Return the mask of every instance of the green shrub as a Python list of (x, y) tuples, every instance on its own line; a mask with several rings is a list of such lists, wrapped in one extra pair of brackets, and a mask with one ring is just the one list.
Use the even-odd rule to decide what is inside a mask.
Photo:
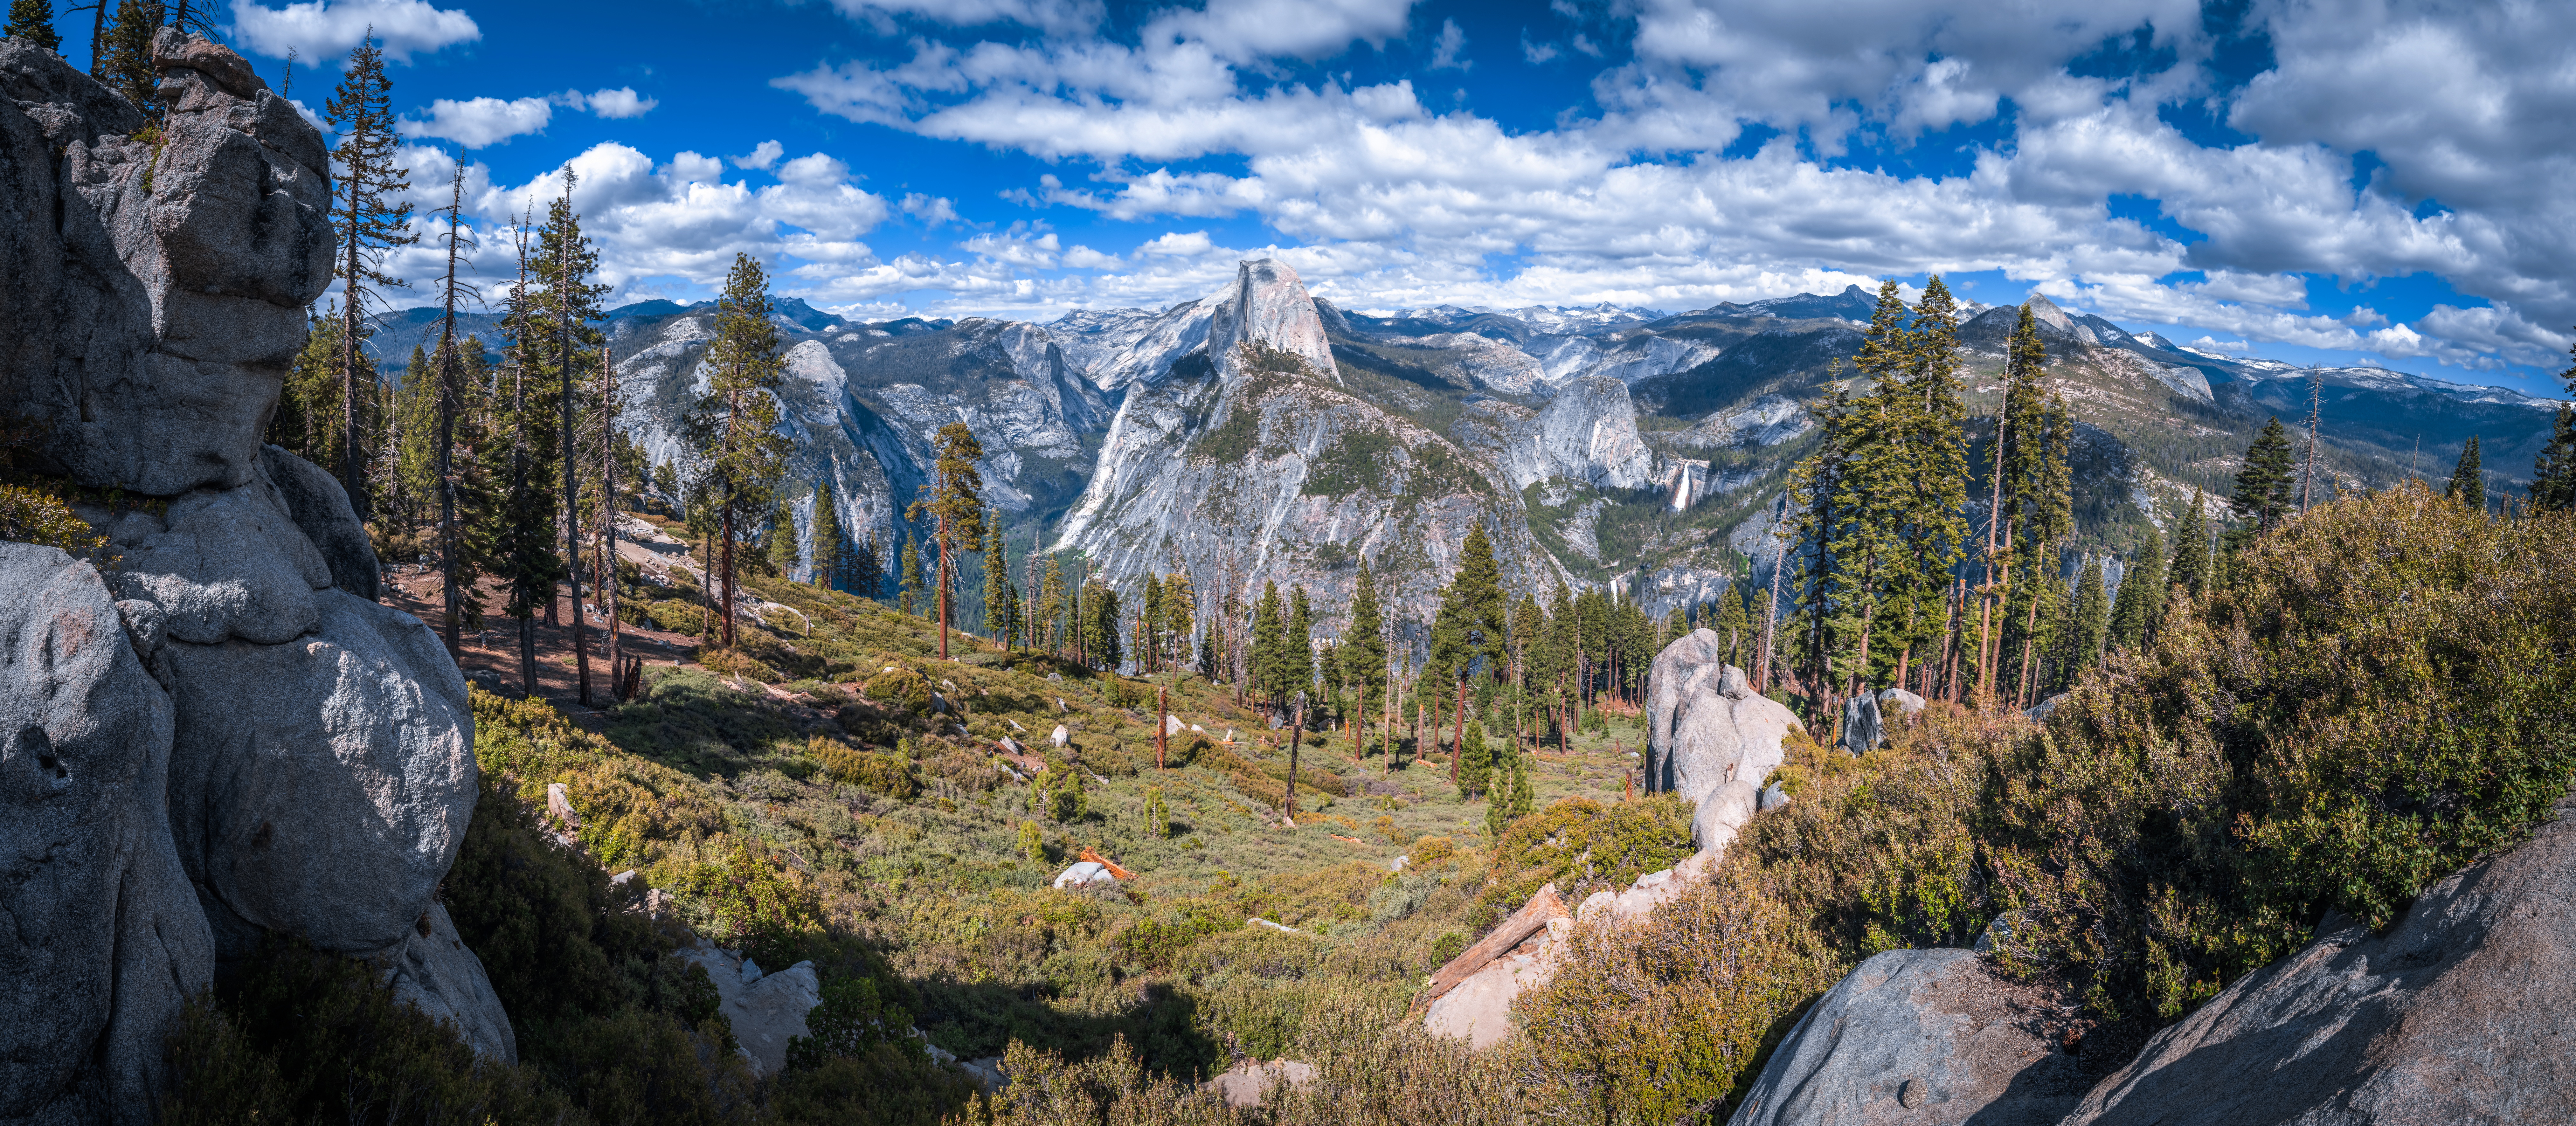
[(927, 713), (932, 705), (932, 691), (928, 682), (919, 674), (908, 668), (897, 666), (892, 672), (881, 671), (869, 678), (862, 687), (863, 696), (879, 707), (898, 714), (918, 716)]
[(808, 741), (806, 754), (829, 772), (835, 781), (862, 787), (898, 800), (908, 800), (919, 795), (920, 787), (912, 772), (910, 763), (900, 755), (857, 750), (829, 737), (815, 736)]
[(823, 986), (821, 1000), (804, 1018), (811, 1035), (791, 1037), (786, 1061), (791, 1069), (812, 1070), (833, 1059), (863, 1055), (877, 1045), (891, 1045), (906, 1053), (927, 1056), (908, 1034), (914, 1016), (891, 998), (874, 978), (837, 976)]

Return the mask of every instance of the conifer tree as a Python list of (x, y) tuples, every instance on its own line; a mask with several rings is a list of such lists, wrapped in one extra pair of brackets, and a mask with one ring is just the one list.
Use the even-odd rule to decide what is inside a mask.
[(997, 509), (989, 512), (985, 520), (986, 536), (982, 546), (984, 579), (985, 629), (990, 637), (1007, 648), (1016, 625), (1008, 568), (1006, 540)]
[(736, 594), (734, 554), (741, 532), (766, 515), (783, 462), (786, 442), (778, 433), (779, 407), (775, 396), (783, 381), (784, 366), (778, 351), (765, 270), (746, 254), (738, 253), (718, 302), (716, 336), (704, 358), (709, 389), (691, 405), (683, 425), (715, 509), (718, 528), (717, 569), (723, 586), (719, 607), (722, 646), (734, 646)]
[(1157, 652), (1163, 633), (1162, 615), (1163, 593), (1162, 584), (1158, 576), (1148, 570), (1145, 576), (1138, 615), (1140, 672), (1153, 672), (1153, 656)]
[(456, 307), (468, 297), (480, 299), (480, 292), (459, 276), (461, 253), (474, 242), (461, 226), (464, 163), (458, 160), (451, 182), (451, 204), (442, 210), (448, 220), (441, 239), (447, 262), (441, 281), (442, 323), (432, 373), (413, 369), (411, 378), (430, 377), (436, 384), (435, 464), (442, 586), (442, 635), (451, 659), (461, 659), (461, 630), (472, 620), (479, 623), (480, 607), (469, 595), (487, 566), (499, 562), (488, 557), (489, 500), (480, 457), (455, 458), (458, 447), (480, 451), (488, 434), (469, 404), (482, 389), (483, 352), (480, 340), (470, 337), (460, 345), (456, 335)]
[[(334, 276), (342, 283), (339, 370), (344, 411), (340, 468), (342, 483), (361, 523), (370, 519), (363, 469), (366, 464), (358, 410), (361, 342), (371, 333), (364, 315), (383, 287), (407, 287), (408, 283), (382, 270), (386, 253), (418, 241), (410, 226), (412, 204), (402, 197), (409, 191), (408, 170), (394, 165), (399, 143), (390, 106), (390, 83), (380, 48), (370, 33), (352, 53), (325, 113), (341, 140), (331, 152), (332, 216), (340, 248)], [(149, 30), (143, 45), (145, 67), (149, 69)]]
[(1535, 797), (1533, 788), (1529, 780), (1526, 761), (1516, 754), (1511, 762), (1512, 786), (1509, 799), (1509, 814), (1515, 820), (1535, 813)]
[(1162, 787), (1148, 787), (1145, 821), (1147, 835), (1157, 839), (1166, 839), (1170, 834), (1170, 819)]
[(1122, 619), (1120, 598), (1115, 590), (1095, 579), (1083, 585), (1078, 611), (1084, 621), (1083, 658), (1093, 668), (1116, 671), (1124, 657), (1119, 626)]
[(1727, 653), (1727, 663), (1740, 668), (1747, 667), (1751, 660), (1751, 649), (1756, 638), (1741, 592), (1732, 583), (1718, 600), (1714, 624), (1710, 628), (1721, 638)]
[[(552, 404), (560, 424), (557, 471), (560, 476), (564, 554), (574, 564), (566, 569), (579, 700), (587, 705), (591, 699), (580, 556), (581, 497), (578, 468), (583, 459), (575, 418), (586, 413), (581, 403), (591, 357), (605, 355), (606, 338), (594, 323), (601, 319), (599, 304), (611, 287), (590, 282), (597, 269), (598, 253), (582, 233), (570, 196), (578, 178), (568, 165), (562, 169), (562, 193), (549, 206), (549, 220), (538, 232), (537, 274), (545, 286), (532, 300), (535, 316), (552, 327), (543, 364), (552, 374)], [(614, 456), (613, 443), (597, 452), (604, 459)]]
[(1493, 756), (1482, 723), (1470, 723), (1463, 737), (1458, 775), (1458, 787), (1461, 800), (1469, 800), (1488, 793)]
[(1192, 642), (1196, 613), (1196, 596), (1188, 571), (1176, 570), (1163, 579), (1161, 618), (1166, 635), (1168, 652), (1161, 667), (1187, 669), (1193, 665), (1195, 656)]
[[(1501, 571), (1481, 521), (1471, 526), (1460, 548), (1459, 568), (1450, 585), (1444, 603), (1454, 599), (1456, 625), (1461, 631), (1468, 659), (1484, 659), (1487, 674), (1498, 670), (1506, 653), (1508, 641), (1508, 606), (1501, 587)], [(1456, 670), (1459, 676), (1474, 671), (1463, 667)]]
[(2543, 511), (2562, 511), (2576, 508), (2576, 410), (2562, 405), (2556, 414), (2551, 438), (2535, 460), (2533, 480), (2529, 490), (2532, 508)]
[(901, 614), (915, 615), (922, 604), (921, 598), (926, 582), (916, 539), (908, 530), (904, 536), (900, 566), (899, 607)]
[[(2043, 515), (2043, 479), (2050, 456), (2048, 426), (2041, 382), (2047, 356), (2028, 302), (2023, 303), (2008, 348), (2005, 399), (1994, 438), (1985, 551), (1985, 580), (1981, 583), (1976, 674), (1980, 699), (1991, 702), (1999, 698), (2006, 630), (2018, 558), (2035, 555), (2031, 519)], [(2005, 621), (1989, 623), (1991, 615), (2003, 614)]]
[(1291, 586), (1280, 657), (1284, 681), (1281, 691), (1285, 693), (1305, 692), (1311, 689), (1314, 675), (1313, 618), (1307, 592), (1301, 584)]
[(2168, 578), (2170, 584), (2184, 586), (2196, 597), (2206, 593), (2210, 568), (2210, 552), (2205, 493), (2196, 487), (2191, 503), (2186, 509), (2176, 532)]
[(2166, 559), (2161, 535), (2150, 524), (2146, 541), (2124, 574), (2113, 603), (2108, 634), (2108, 646), (2124, 650), (2142, 649), (2153, 630), (2155, 617), (2164, 604), (2166, 592)]
[(1273, 712), (1277, 711), (1286, 691), (1287, 677), (1284, 655), (1286, 625), (1280, 596), (1274, 581), (1265, 580), (1262, 595), (1254, 607), (1251, 650), (1251, 687), (1257, 696), (1273, 702)]
[(771, 518), (767, 546), (768, 566), (782, 580), (792, 580), (802, 555), (797, 526), (792, 505), (785, 492), (781, 489)]
[(1817, 423), (1818, 441), (1814, 454), (1793, 466), (1788, 492), (1792, 532), (1799, 551), (1792, 595), (1798, 621), (1793, 647), (1819, 681), (1830, 679), (1829, 663), (1839, 644), (1850, 580), (1851, 554), (1845, 544), (1845, 526), (1850, 517), (1841, 504), (1850, 495), (1845, 488), (1857, 428), (1853, 401), (1835, 369), (1827, 396), (1807, 406)]
[(846, 552), (830, 481), (826, 480), (817, 485), (813, 493), (813, 518), (809, 536), (811, 560), (810, 583), (827, 590), (838, 588), (845, 583)]
[(2486, 507), (2479, 438), (2473, 434), (2467, 441), (2445, 492), (2445, 497), (2481, 511)]
[(1969, 475), (1956, 303), (1941, 276), (1932, 277), (1912, 322), (1899, 432), (1893, 538), (1900, 552), (1888, 586), (1884, 631), (1897, 655), (1889, 681), (1902, 688), (1917, 655), (1952, 628), (1949, 592), (1954, 572), (1966, 554), (1969, 532), (1965, 515)]
[(2277, 418), (2271, 419), (2248, 449), (2229, 504), (2243, 525), (2231, 541), (2240, 544), (2274, 529), (2295, 510), (2293, 450), (2284, 427)]
[(2074, 602), (2074, 626), (2071, 649), (2071, 671), (2080, 671), (2091, 667), (2099, 660), (2107, 640), (2111, 616), (2111, 609), (2102, 562), (2099, 555), (2088, 555), (2078, 585)]
[(44, 49), (59, 51), (60, 39), (53, 25), (54, 15), (51, 0), (11, 0), (5, 29), (0, 29), (0, 37), (19, 38)]
[(543, 484), (542, 467), (552, 431), (543, 413), (533, 408), (531, 392), (536, 379), (529, 358), (537, 353), (526, 274), (530, 259), (527, 228), (522, 224), (514, 242), (520, 277), (511, 292), (505, 322), (510, 342), (504, 361), (505, 400), (495, 410), (508, 434), (510, 477), (503, 499), (495, 551), (507, 596), (504, 613), (516, 621), (523, 693), (535, 695), (534, 616), (552, 606), (555, 586), (566, 563), (556, 552), (552, 539), (553, 501)]
[(1033, 640), (1047, 648), (1051, 652), (1062, 652), (1064, 633), (1060, 624), (1065, 605), (1067, 592), (1061, 562), (1057, 556), (1048, 555), (1045, 560), (1043, 575), (1038, 591), (1038, 603), (1032, 621)]
[[(937, 619), (939, 626), (939, 658), (948, 660), (947, 632), (951, 627), (950, 593), (953, 581), (955, 553), (963, 546), (979, 544), (984, 534), (981, 495), (983, 484), (976, 462), (985, 455), (980, 443), (964, 423), (952, 422), (941, 427), (934, 442), (937, 455), (929, 482), (921, 487), (926, 495), (908, 507), (907, 518), (918, 521), (926, 516), (934, 522), (934, 543), (937, 549)], [(1109, 637), (1116, 638), (1116, 618), (1112, 616)], [(1103, 667), (1115, 669), (1115, 660)]]
[[(94, 62), (93, 77), (125, 98), (156, 125), (163, 119), (163, 109), (156, 95), (157, 78), (152, 43), (168, 12), (157, 0), (98, 0), (102, 10), (114, 5), (114, 20), (103, 29), (104, 61)], [(94, 60), (99, 59), (99, 45), (94, 45)]]

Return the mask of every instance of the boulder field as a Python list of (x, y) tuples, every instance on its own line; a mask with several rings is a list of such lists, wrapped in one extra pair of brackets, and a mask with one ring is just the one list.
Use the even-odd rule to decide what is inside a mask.
[(481, 966), (435, 901), (476, 801), (472, 722), (463, 678), (421, 621), (375, 603), (378, 566), (355, 512), (332, 475), (260, 440), (304, 335), (305, 309), (330, 281), (327, 167), (323, 138), (228, 49), (165, 28), (153, 45), (165, 118), (153, 140), (142, 112), (44, 48), (0, 40), (0, 398), (41, 428), (20, 459), (115, 500), (73, 507), (109, 540), (106, 570), (48, 547), (0, 543), (0, 917), (0, 1123), (151, 1122), (163, 1078), (162, 1046), (182, 1005), (271, 930), (374, 963), (400, 997), (447, 1021), (482, 1054), (514, 1060), (514, 1036)]

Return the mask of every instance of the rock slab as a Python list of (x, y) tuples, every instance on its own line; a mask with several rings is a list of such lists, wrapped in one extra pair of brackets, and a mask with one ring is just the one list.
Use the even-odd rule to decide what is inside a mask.
[(2101, 1083), (2067, 1121), (2069, 1126), (2187, 1122), (2216, 1126), (2267, 1123), (2337, 1126), (2370, 1124), (2576, 1122), (2576, 798), (2523, 846), (2435, 883), (2384, 937), (2355, 924), (2325, 936), (2294, 955), (2247, 976), (2150, 1041), (2136, 1059)]
[(775, 1075), (785, 1068), (790, 1040), (811, 1034), (805, 1022), (806, 1015), (821, 1002), (819, 980), (811, 962), (800, 962), (776, 973), (746, 975), (747, 960), (702, 941), (679, 952), (679, 956), (703, 967), (718, 990), (721, 1010), (744, 1054), (759, 1076)]
[(2059, 1051), (2011, 1002), (2018, 990), (1991, 972), (1969, 950), (1893, 950), (1867, 959), (1813, 1005), (1775, 1050), (1728, 1126), (1786, 1126), (1819, 1122), (1847, 1126), (1973, 1122), (1995, 1126), (2054, 1126), (2083, 1096), (2091, 1081), (2078, 1058)]

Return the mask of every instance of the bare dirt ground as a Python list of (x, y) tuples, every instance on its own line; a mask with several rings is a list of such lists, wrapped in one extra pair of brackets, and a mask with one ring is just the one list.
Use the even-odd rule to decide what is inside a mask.
[[(534, 619), (537, 695), (585, 725), (597, 725), (601, 708), (613, 703), (607, 661), (607, 622), (595, 611), (587, 633), (592, 708), (581, 704), (571, 641), (572, 608), (567, 587), (558, 587), (553, 626), (541, 615)], [(487, 581), (475, 590), (483, 617), (482, 628), (462, 630), (460, 666), (469, 676), (481, 670), (496, 674), (507, 693), (514, 695), (522, 682), (517, 642), (517, 621), (502, 613), (507, 600), (496, 582)], [(410, 567), (397, 568), (385, 593), (385, 604), (413, 614), (439, 631), (443, 613), (440, 576)], [(652, 665), (690, 664), (696, 659), (696, 638), (619, 623), (623, 653)]]

